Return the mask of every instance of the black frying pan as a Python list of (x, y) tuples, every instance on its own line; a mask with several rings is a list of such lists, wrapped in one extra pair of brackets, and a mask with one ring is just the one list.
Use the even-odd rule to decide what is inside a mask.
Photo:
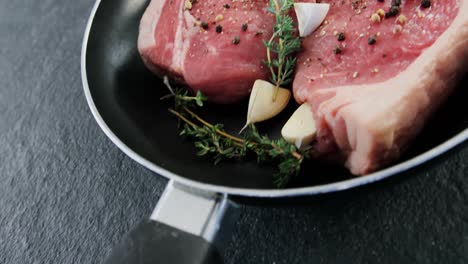
[[(301, 173), (285, 189), (276, 189), (272, 182), (273, 167), (260, 166), (253, 162), (224, 162), (215, 166), (207, 159), (196, 157), (192, 144), (179, 137), (175, 118), (166, 111), (172, 104), (158, 99), (168, 93), (161, 80), (147, 70), (140, 59), (136, 46), (139, 21), (150, 0), (98, 0), (92, 12), (84, 38), (82, 54), (82, 76), (84, 89), (91, 111), (105, 134), (126, 154), (144, 166), (171, 180), (152, 217), (153, 221), (146, 222), (129, 235), (131, 244), (121, 244), (110, 256), (108, 263), (141, 263), (152, 263), (152, 259), (157, 257), (160, 263), (194, 263), (206, 261), (216, 255), (214, 249), (207, 241), (217, 243), (217, 230), (224, 219), (229, 219), (230, 209), (233, 205), (226, 195), (238, 195), (256, 197), (280, 197), (317, 194), (338, 191), (378, 181), (417, 166), (443, 153), (466, 140), (468, 136), (468, 115), (464, 115), (468, 89), (457, 89), (456, 93), (434, 117), (406, 154), (393, 166), (363, 177), (353, 177), (345, 169), (312, 161), (307, 163)], [(243, 125), (247, 101), (233, 106), (208, 106), (205, 117), (210, 120), (223, 122), (228, 130), (238, 131)], [(274, 137), (279, 135), (280, 127), (293, 111), (292, 107), (279, 117), (259, 125), (259, 129), (269, 133)], [(459, 86), (467, 85), (468, 78), (464, 79)]]

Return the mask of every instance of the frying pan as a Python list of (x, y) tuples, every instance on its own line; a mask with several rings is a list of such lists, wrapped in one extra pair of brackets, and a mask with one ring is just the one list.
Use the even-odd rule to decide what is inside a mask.
[[(178, 136), (177, 120), (167, 110), (171, 103), (159, 99), (168, 93), (161, 80), (147, 70), (140, 59), (136, 46), (139, 21), (150, 0), (97, 0), (89, 19), (83, 42), (81, 68), (85, 95), (92, 113), (101, 128), (114, 144), (130, 157), (147, 168), (170, 180), (150, 219), (144, 222), (128, 235), (127, 239), (117, 246), (107, 259), (107, 263), (153, 263), (157, 259), (159, 263), (216, 263), (221, 261), (217, 251), (222, 242), (221, 228), (228, 227), (235, 215), (236, 204), (230, 200), (230, 196), (265, 197), (286, 197), (334, 192), (372, 183), (402, 173), (444, 153), (468, 138), (468, 115), (459, 114), (465, 112), (464, 101), (468, 94), (468, 89), (456, 89), (456, 92), (428, 124), (425, 129), (397, 164), (363, 177), (353, 177), (345, 169), (312, 161), (307, 162), (299, 175), (286, 188), (276, 189), (272, 182), (273, 167), (258, 165), (254, 162), (224, 162), (215, 166), (209, 160), (196, 156), (192, 144)], [(227, 131), (236, 132), (243, 124), (247, 101), (236, 105), (224, 106), (209, 105), (203, 115), (209, 120), (225, 123)], [(292, 106), (276, 119), (259, 125), (259, 129), (273, 137), (279, 136), (280, 126), (294, 110)], [(468, 82), (466, 77), (458, 86)]]

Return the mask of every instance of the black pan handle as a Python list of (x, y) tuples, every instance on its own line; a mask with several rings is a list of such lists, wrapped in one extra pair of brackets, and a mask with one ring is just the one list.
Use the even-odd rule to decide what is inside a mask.
[(104, 264), (216, 264), (223, 263), (219, 250), (227, 243), (233, 223), (237, 216), (237, 205), (229, 200), (226, 195), (217, 194), (186, 187), (170, 181), (150, 219), (143, 222), (127, 235), (126, 239), (116, 246), (106, 260)]
[(213, 245), (201, 237), (182, 231), (162, 223), (150, 220), (146, 220), (130, 233), (124, 241), (114, 248), (111, 254), (105, 263), (110, 264), (171, 264), (175, 263), (180, 264), (216, 264), (223, 263), (219, 253)]

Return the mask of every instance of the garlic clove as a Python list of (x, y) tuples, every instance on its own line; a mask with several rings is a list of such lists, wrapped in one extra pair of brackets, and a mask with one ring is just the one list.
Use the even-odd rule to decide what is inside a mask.
[(325, 3), (294, 3), (294, 7), (298, 22), (298, 27), (300, 36), (303, 37), (307, 36), (317, 29), (324, 20), (329, 10), (329, 4)]
[(290, 118), (282, 128), (281, 133), (284, 139), (288, 142), (295, 145), (299, 148), (310, 144), (315, 138), (317, 129), (316, 128), (311, 107), (306, 103), (304, 103), (294, 112)]
[[(287, 89), (281, 88), (276, 88), (275, 85), (263, 80), (256, 80), (253, 86), (250, 96), (249, 100), (249, 104), (247, 114), (247, 120), (246, 124), (244, 128), (253, 123), (264, 121), (273, 117), (280, 113), (287, 105), (291, 96), (291, 92)], [(277, 91), (276, 97), (274, 96)]]

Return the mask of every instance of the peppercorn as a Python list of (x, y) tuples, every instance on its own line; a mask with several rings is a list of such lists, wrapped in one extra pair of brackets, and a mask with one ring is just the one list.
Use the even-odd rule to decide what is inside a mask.
[(376, 35), (374, 35), (368, 38), (368, 45), (373, 45), (377, 42), (377, 38)]
[(397, 21), (398, 23), (404, 25), (406, 23), (407, 19), (405, 15), (402, 14), (398, 16)]
[(387, 18), (396, 16), (399, 13), (400, 9), (398, 6), (391, 6), (390, 10), (386, 13), (385, 12), (385, 17)]
[(340, 41), (344, 41), (345, 40), (345, 36), (344, 32), (340, 32), (337, 36), (337, 40)]
[(220, 21), (224, 19), (224, 16), (222, 14), (218, 14), (215, 18), (215, 21), (213, 23), (219, 22)]
[(235, 36), (232, 41), (233, 44), (236, 45), (240, 43), (240, 39), (239, 36)]
[(207, 22), (203, 21), (202, 23), (201, 21), (201, 27), (206, 30), (207, 28), (208, 30), (208, 26), (209, 26)]
[(397, 34), (401, 32), (403, 29), (404, 28), (400, 25), (396, 25), (393, 29), (393, 31), (392, 29), (393, 34)]
[(376, 14), (380, 16), (382, 19), (385, 15), (385, 11), (382, 9), (378, 9), (376, 12)]
[(375, 13), (371, 15), (370, 21), (374, 23), (380, 23), (381, 21), (381, 17), (376, 13)]
[(431, 4), (430, 0), (422, 0), (421, 3), (421, 7), (424, 8), (428, 8), (432, 5)]
[(217, 33), (221, 33), (223, 29), (224, 28), (220, 25), (217, 25), (215, 29)]
[(341, 54), (342, 52), (342, 48), (338, 46), (337, 46), (333, 49), (333, 53), (336, 54)]
[(230, 5), (228, 4), (226, 4), (222, 6), (225, 8), (228, 9), (230, 8)]
[(243, 26), (241, 27), (243, 31), (246, 31), (248, 29), (248, 25), (245, 23), (241, 25)]

